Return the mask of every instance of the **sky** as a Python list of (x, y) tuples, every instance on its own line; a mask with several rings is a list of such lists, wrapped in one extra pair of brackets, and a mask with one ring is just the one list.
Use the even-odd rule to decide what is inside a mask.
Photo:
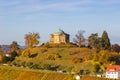
[(24, 45), (25, 39), (24, 40), (25, 34), (27, 34), (30, 32), (38, 32), (40, 35), (40, 43), (49, 42), (49, 38), (51, 33), (53, 33), (60, 28), (61, 29), (65, 32), (69, 34), (70, 34), (70, 41), (73, 41), (73, 39), (79, 30), (85, 30), (84, 36), (87, 38), (93, 33), (98, 33), (100, 37), (101, 36), (103, 31), (106, 30), (112, 44), (116, 44), (114, 43), (120, 44), (120, 0), (0, 0), (0, 43), (1, 45), (5, 44), (9, 44), (8, 45), (12, 43), (12, 41), (17, 41), (19, 45)]

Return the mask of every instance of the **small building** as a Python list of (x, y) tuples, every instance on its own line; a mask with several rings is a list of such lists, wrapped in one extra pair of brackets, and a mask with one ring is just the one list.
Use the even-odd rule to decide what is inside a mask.
[(78, 75), (76, 75), (76, 80), (80, 80), (80, 76)]
[(120, 65), (109, 65), (106, 70), (106, 78), (107, 78), (120, 79)]
[(50, 35), (50, 43), (69, 43), (69, 34), (65, 33), (63, 30), (59, 29), (57, 31)]
[(6, 57), (10, 57), (10, 52), (6, 52), (5, 55)]

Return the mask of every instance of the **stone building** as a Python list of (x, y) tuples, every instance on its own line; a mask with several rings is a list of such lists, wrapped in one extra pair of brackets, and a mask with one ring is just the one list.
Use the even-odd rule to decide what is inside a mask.
[(65, 33), (63, 30), (59, 29), (57, 31), (50, 35), (50, 43), (69, 43), (69, 34)]

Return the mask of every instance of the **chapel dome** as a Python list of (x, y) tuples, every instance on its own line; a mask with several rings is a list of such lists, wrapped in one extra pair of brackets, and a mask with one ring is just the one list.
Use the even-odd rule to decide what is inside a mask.
[(60, 29), (59, 29), (53, 34), (64, 34), (64, 31)]

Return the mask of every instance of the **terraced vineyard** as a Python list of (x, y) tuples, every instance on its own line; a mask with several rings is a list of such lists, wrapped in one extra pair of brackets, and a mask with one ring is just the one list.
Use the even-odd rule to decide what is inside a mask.
[(37, 70), (33, 70), (20, 68), (14, 67), (4, 66), (0, 66), (0, 80), (59, 80), (57, 79), (62, 80), (72, 80), (73, 76), (68, 74), (59, 73), (55, 72), (48, 72), (50, 71), (46, 72)]
[[(0, 80), (75, 80), (75, 75), (73, 75), (62, 73), (47, 71), (33, 70), (26, 68), (22, 68), (14, 67), (4, 66), (0, 66)], [(82, 76), (81, 80), (113, 80), (111, 79), (101, 78), (86, 76)]]

